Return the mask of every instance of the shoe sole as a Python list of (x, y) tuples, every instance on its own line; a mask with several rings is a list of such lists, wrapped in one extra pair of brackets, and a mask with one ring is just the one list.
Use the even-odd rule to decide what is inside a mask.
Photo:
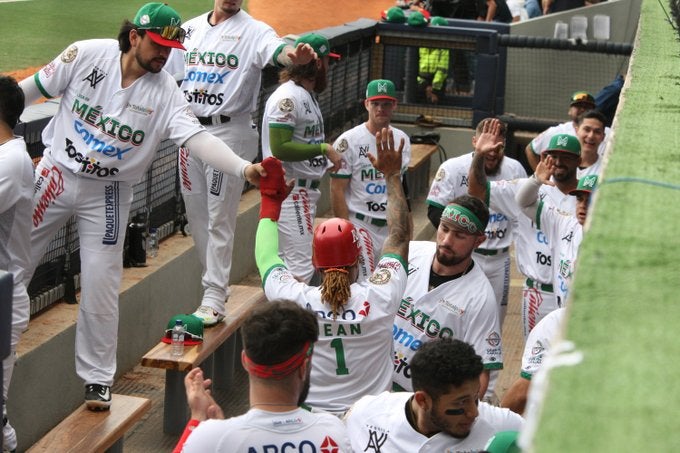
[(97, 401), (86, 401), (85, 403), (88, 409), (92, 411), (106, 411), (110, 409), (111, 404), (110, 400), (109, 402)]

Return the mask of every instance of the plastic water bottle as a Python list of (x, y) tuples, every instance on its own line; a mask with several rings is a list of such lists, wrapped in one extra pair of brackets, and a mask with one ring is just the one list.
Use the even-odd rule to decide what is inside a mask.
[(156, 228), (149, 228), (149, 234), (148, 238), (146, 242), (146, 255), (153, 258), (157, 257), (158, 253), (159, 245), (157, 232)]
[(185, 332), (182, 320), (181, 319), (177, 319), (173, 328), (172, 333), (172, 344), (171, 355), (174, 357), (181, 357), (184, 352), (184, 340)]

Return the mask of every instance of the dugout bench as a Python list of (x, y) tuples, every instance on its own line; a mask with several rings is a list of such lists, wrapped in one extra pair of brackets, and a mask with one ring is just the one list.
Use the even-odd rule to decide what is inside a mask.
[(164, 433), (178, 435), (182, 433), (188, 420), (188, 407), (185, 394), (184, 377), (192, 369), (200, 366), (206, 378), (212, 378), (214, 388), (221, 389), (228, 388), (231, 384), (235, 364), (240, 364), (240, 350), (236, 347), (239, 342), (237, 332), (243, 322), (254, 308), (266, 300), (263, 290), (259, 287), (242, 285), (230, 285), (231, 293), (226, 308), (225, 321), (215, 326), (204, 329), (204, 338), (202, 343), (194, 346), (185, 346), (183, 356), (178, 358), (171, 356), (171, 345), (160, 342), (142, 357), (141, 366), (165, 369), (165, 383), (163, 425)]

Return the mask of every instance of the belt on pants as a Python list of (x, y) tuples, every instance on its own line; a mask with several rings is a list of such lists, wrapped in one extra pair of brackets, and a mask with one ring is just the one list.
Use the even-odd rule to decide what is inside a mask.
[(383, 219), (378, 219), (369, 217), (359, 213), (356, 213), (355, 216), (357, 219), (378, 227), (383, 227), (387, 225), (387, 221)]
[(296, 184), (297, 186), (304, 187), (312, 189), (317, 189), (320, 185), (320, 180), (302, 179), (297, 179)]
[(551, 284), (546, 284), (540, 283), (535, 281), (530, 278), (526, 278), (526, 284), (528, 288), (532, 288), (540, 290), (546, 292), (550, 292), (550, 293), (554, 292), (553, 289), (553, 285)]
[(504, 247), (506, 248), (498, 249), (490, 249), (478, 248), (474, 250), (474, 252), (485, 256), (494, 256), (500, 254), (507, 253), (509, 249), (509, 247)]
[(229, 122), (231, 119), (231, 117), (224, 115), (215, 115), (207, 117), (197, 117), (201, 125), (208, 126), (213, 125), (217, 125)]

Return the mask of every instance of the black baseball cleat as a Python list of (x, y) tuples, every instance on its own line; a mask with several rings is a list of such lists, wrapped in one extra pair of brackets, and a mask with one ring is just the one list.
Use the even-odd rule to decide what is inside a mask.
[(102, 411), (109, 410), (111, 403), (111, 398), (110, 387), (108, 386), (96, 384), (87, 384), (85, 387), (85, 401), (87, 408), (93, 411)]

